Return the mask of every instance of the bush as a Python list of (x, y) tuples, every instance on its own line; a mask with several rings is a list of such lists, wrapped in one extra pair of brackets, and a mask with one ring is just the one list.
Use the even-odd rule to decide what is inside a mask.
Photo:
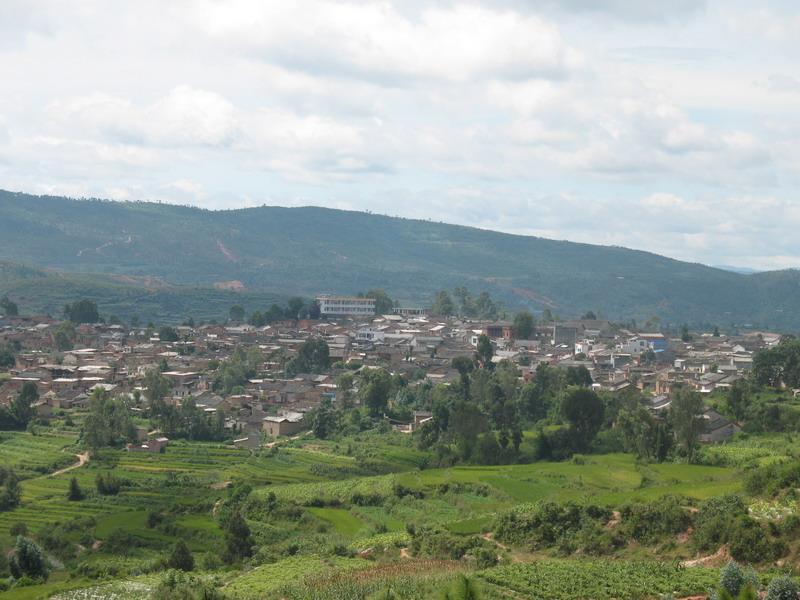
[(747, 515), (747, 508), (741, 496), (730, 494), (709, 499), (701, 505), (699, 510), (694, 519), (695, 531), (692, 537), (693, 542), (699, 550), (715, 550), (721, 545), (728, 542), (729, 532), (737, 519)]
[(116, 495), (119, 493), (122, 486), (122, 482), (110, 473), (104, 474), (98, 474), (95, 482), (98, 493), (102, 495)]
[(77, 479), (73, 476), (70, 481), (69, 488), (67, 494), (67, 499), (70, 501), (80, 501), (84, 499), (84, 494), (78, 483)]
[(18, 536), (16, 541), (14, 554), (9, 563), (10, 570), (13, 576), (18, 579), (24, 576), (36, 579), (47, 579), (49, 573), (44, 554), (39, 546), (29, 539), (22, 536)]
[(178, 540), (175, 545), (170, 556), (167, 560), (166, 564), (169, 568), (184, 571), (192, 571), (194, 568), (194, 559), (191, 552), (186, 544), (183, 540)]
[(434, 558), (458, 560), (471, 548), (476, 545), (475, 540), (455, 536), (443, 528), (436, 526), (423, 526), (415, 530), (412, 536), (411, 549), (414, 556), (422, 556)]
[(686, 530), (691, 523), (691, 519), (683, 507), (680, 498), (673, 496), (665, 496), (655, 502), (644, 504), (627, 504), (620, 509), (623, 532), (629, 537), (641, 542), (650, 543), (665, 535), (673, 535)]
[(27, 535), (28, 531), (27, 525), (23, 522), (18, 521), (12, 524), (9, 529), (9, 533), (12, 537), (16, 537), (21, 535), (23, 536)]
[(770, 583), (767, 590), (766, 600), (798, 600), (798, 586), (791, 577), (785, 576), (774, 577)]
[(780, 540), (772, 539), (765, 527), (751, 518), (746, 516), (738, 518), (727, 532), (727, 539), (732, 557), (737, 560), (754, 563), (776, 560), (786, 552), (785, 544)]
[(753, 590), (758, 590), (759, 584), (757, 575), (753, 569), (744, 569), (732, 559), (721, 571), (718, 596), (727, 594), (734, 598), (738, 596), (740, 592), (749, 586)]
[(103, 543), (103, 550), (109, 553), (124, 555), (130, 555), (135, 548), (141, 545), (139, 539), (123, 529), (117, 528), (112, 531)]

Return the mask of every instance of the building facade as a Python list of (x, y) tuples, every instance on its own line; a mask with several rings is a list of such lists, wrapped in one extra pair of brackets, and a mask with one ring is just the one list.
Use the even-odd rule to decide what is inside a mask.
[(375, 315), (375, 300), (371, 298), (322, 295), (316, 298), (320, 308), (321, 315), (326, 316), (370, 316)]

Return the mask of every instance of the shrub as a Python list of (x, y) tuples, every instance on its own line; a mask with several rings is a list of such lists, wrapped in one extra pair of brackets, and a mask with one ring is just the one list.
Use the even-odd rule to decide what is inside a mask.
[(67, 499), (70, 501), (80, 501), (84, 499), (84, 494), (78, 483), (77, 479), (73, 476), (70, 481), (69, 488), (67, 494)]
[(751, 569), (744, 569), (732, 559), (721, 571), (718, 595), (726, 593), (735, 598), (748, 586), (754, 590), (758, 590), (759, 584), (757, 574)]
[(169, 568), (184, 571), (192, 571), (194, 568), (194, 559), (191, 552), (186, 544), (183, 540), (178, 540), (175, 545), (169, 558), (167, 559), (166, 564)]
[(104, 474), (98, 474), (95, 482), (98, 493), (102, 495), (117, 495), (120, 491), (122, 484), (122, 482), (110, 473)]
[(620, 509), (623, 530), (627, 536), (641, 542), (652, 542), (664, 535), (672, 535), (685, 531), (689, 526), (692, 520), (682, 506), (681, 500), (674, 496), (665, 496), (655, 502), (643, 504), (627, 504)]
[(798, 586), (791, 577), (785, 576), (780, 576), (772, 579), (767, 590), (766, 600), (798, 600)]
[(39, 546), (31, 540), (22, 536), (18, 536), (16, 541), (14, 554), (9, 563), (10, 570), (13, 576), (18, 579), (24, 576), (26, 576), (36, 579), (46, 579), (49, 573), (44, 554)]
[(23, 522), (18, 521), (12, 524), (9, 529), (9, 533), (12, 537), (21, 536), (27, 535), (28, 530), (27, 525)]

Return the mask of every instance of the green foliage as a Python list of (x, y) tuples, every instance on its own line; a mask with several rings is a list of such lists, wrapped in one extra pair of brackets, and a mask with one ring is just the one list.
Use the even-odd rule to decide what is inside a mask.
[(18, 315), (18, 306), (15, 302), (11, 301), (7, 295), (4, 295), (0, 300), (0, 312), (5, 316), (14, 316)]
[(0, 512), (11, 510), (19, 506), (21, 498), (21, 491), (18, 478), (13, 469), (0, 466), (0, 495)]
[(222, 556), (223, 560), (228, 563), (234, 563), (251, 556), (253, 552), (253, 542), (250, 530), (239, 508), (235, 508), (228, 519), (223, 524), (223, 528), (225, 536), (225, 545)]
[(83, 299), (64, 305), (63, 313), (65, 318), (75, 324), (92, 323), (97, 323), (100, 319), (96, 302), (92, 300)]
[(98, 389), (92, 396), (90, 400), (89, 414), (85, 418), (83, 428), (83, 441), (90, 450), (95, 453), (101, 448), (121, 444), (135, 438), (135, 430), (126, 401), (122, 398), (112, 397), (103, 391)]
[(122, 481), (109, 472), (104, 474), (102, 473), (98, 474), (95, 480), (95, 483), (97, 491), (100, 495), (112, 496), (116, 495), (120, 492), (122, 485)]
[(330, 364), (329, 348), (326, 342), (321, 338), (311, 338), (303, 343), (299, 348), (297, 356), (288, 362), (286, 369), (287, 376), (292, 377), (300, 373), (319, 373), (329, 368)]
[(534, 330), (535, 324), (533, 316), (527, 311), (521, 311), (515, 315), (513, 323), (513, 331), (515, 339), (522, 339), (526, 340), (530, 338)]
[(161, 326), (158, 333), (159, 339), (163, 342), (175, 342), (179, 340), (179, 335), (176, 329), (172, 327), (168, 326)]
[(623, 529), (627, 537), (646, 543), (651, 543), (665, 536), (675, 535), (684, 531), (690, 526), (691, 522), (690, 516), (683, 507), (683, 499), (675, 496), (669, 495), (650, 503), (629, 503), (620, 508)]
[(14, 577), (18, 578), (25, 576), (36, 579), (47, 579), (49, 571), (44, 554), (39, 546), (31, 540), (22, 536), (17, 536), (16, 543), (14, 549), (14, 554), (9, 562), (10, 571)]
[(191, 575), (179, 570), (171, 570), (164, 574), (153, 591), (152, 598), (168, 598), (172, 600), (226, 600), (226, 595), (219, 589), (220, 583), (207, 580), (197, 576)]
[(791, 577), (785, 576), (776, 576), (770, 582), (767, 591), (766, 600), (797, 600), (800, 594), (797, 583)]
[(192, 554), (184, 540), (179, 539), (175, 544), (169, 557), (166, 562), (168, 568), (183, 571), (192, 571), (194, 568), (194, 558)]
[(498, 539), (510, 543), (527, 546), (533, 549), (543, 549), (557, 547), (570, 553), (579, 547), (594, 544), (603, 526), (611, 518), (611, 513), (608, 509), (592, 505), (580, 505), (571, 503), (561, 504), (553, 502), (539, 502), (534, 504), (522, 504), (500, 514), (495, 521), (494, 530)]
[(431, 525), (427, 525), (416, 528), (413, 533), (410, 546), (412, 554), (416, 556), (445, 559), (460, 559), (469, 550), (479, 544), (475, 539), (458, 536), (454, 535), (442, 527)]
[(67, 499), (70, 501), (78, 501), (83, 500), (85, 496), (76, 478), (72, 477), (70, 480), (69, 488), (67, 494)]
[(690, 460), (693, 458), (703, 426), (701, 415), (702, 407), (702, 401), (699, 395), (681, 384), (673, 389), (669, 411), (669, 418), (679, 446)]
[(756, 353), (753, 362), (752, 376), (755, 382), (760, 385), (778, 387), (783, 384), (790, 388), (800, 388), (800, 339), (784, 338), (779, 345), (773, 348), (763, 349)]
[(370, 289), (363, 297), (375, 299), (375, 313), (379, 315), (391, 314), (394, 308), (395, 303), (386, 292), (384, 289)]
[(380, 416), (386, 408), (394, 386), (391, 376), (385, 369), (367, 369), (363, 371), (360, 376), (359, 389), (359, 397), (363, 406), (367, 408), (371, 416)]
[(568, 390), (561, 403), (561, 412), (565, 419), (569, 422), (576, 451), (583, 452), (589, 449), (594, 438), (602, 426), (604, 417), (604, 405), (598, 395), (592, 390), (581, 387), (573, 387)]
[(577, 598), (591, 598), (595, 600), (614, 600), (622, 598), (651, 598), (659, 594), (673, 593), (678, 597), (702, 594), (716, 584), (717, 574), (716, 570), (699, 568), (683, 569), (674, 564), (646, 561), (624, 560), (567, 560), (547, 559), (525, 564), (517, 564), (502, 566), (480, 573), (479, 577), (503, 590), (511, 590), (513, 597), (540, 598), (551, 600), (573, 600)]

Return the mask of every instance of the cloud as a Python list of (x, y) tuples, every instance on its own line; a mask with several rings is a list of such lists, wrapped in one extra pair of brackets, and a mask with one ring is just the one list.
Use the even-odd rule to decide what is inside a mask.
[(564, 42), (557, 27), (535, 15), (524, 15), (508, 10), (499, 11), (473, 5), (426, 8), (413, 20), (388, 3), (342, 2), (319, 0), (267, 3), (250, 0), (237, 0), (231, 3), (202, 2), (191, 15), (196, 28), (216, 41), (239, 48), (269, 62), (311, 73), (337, 74), (389, 82), (394, 84), (421, 79), (433, 79), (460, 82), (481, 78), (562, 78), (581, 65), (581, 55)]

